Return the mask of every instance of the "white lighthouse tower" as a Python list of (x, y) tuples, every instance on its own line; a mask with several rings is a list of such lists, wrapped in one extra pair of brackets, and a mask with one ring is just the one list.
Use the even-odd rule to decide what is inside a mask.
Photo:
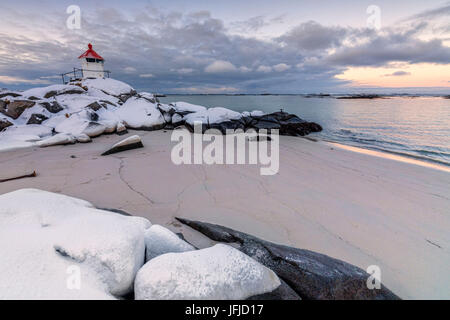
[(81, 59), (81, 63), (82, 75), (83, 78), (104, 78), (105, 76), (104, 63), (104, 59), (97, 53), (93, 50), (91, 42), (88, 45), (88, 50), (81, 55), (80, 55), (78, 59)]

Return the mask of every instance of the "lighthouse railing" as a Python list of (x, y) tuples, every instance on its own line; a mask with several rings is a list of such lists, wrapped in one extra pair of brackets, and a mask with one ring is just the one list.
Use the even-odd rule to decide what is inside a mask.
[[(99, 70), (91, 70), (87, 69), (73, 68), (73, 71), (68, 72), (64, 73), (61, 74), (63, 84), (66, 84), (72, 81), (82, 80), (84, 71), (99, 72)], [(110, 78), (110, 76), (111, 72), (107, 70), (103, 71), (100, 72), (103, 72), (106, 78)]]

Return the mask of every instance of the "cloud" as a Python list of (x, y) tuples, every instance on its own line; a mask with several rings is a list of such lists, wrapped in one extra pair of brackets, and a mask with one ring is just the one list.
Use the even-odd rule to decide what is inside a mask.
[(139, 77), (142, 78), (154, 78), (155, 76), (153, 74), (149, 73), (147, 74), (140, 74)]
[(267, 73), (271, 72), (272, 71), (272, 67), (263, 65), (262, 65), (258, 67), (256, 71), (258, 72)]
[[(326, 26), (313, 21), (304, 22), (276, 37), (260, 39), (250, 33), (240, 35), (226, 27), (224, 21), (216, 18), (206, 11), (186, 13), (160, 10), (152, 7), (121, 11), (112, 7), (99, 7), (82, 11), (82, 29), (73, 31), (65, 28), (65, 14), (55, 15), (44, 6), (37, 16), (33, 10), (14, 10), (2, 8), (0, 17), (0, 84), (24, 88), (38, 84), (60, 83), (60, 74), (79, 66), (78, 56), (86, 50), (87, 43), (92, 42), (96, 51), (105, 58), (105, 69), (112, 71), (112, 77), (129, 83), (138, 90), (169, 93), (194, 92), (218, 92), (225, 90), (250, 93), (266, 91), (291, 93), (303, 88), (309, 91), (321, 91), (334, 90), (347, 82), (335, 78), (347, 68), (354, 66), (391, 66), (393, 62), (408, 64), (425, 62), (443, 64), (450, 64), (450, 49), (445, 39), (450, 39), (448, 33), (439, 37), (434, 34), (423, 36), (423, 32), (436, 26), (432, 20), (407, 23), (378, 31), (337, 26)], [(278, 22), (275, 18), (255, 17), (247, 21), (247, 28), (257, 30)], [(423, 18), (435, 13), (428, 12)], [(17, 21), (28, 21), (19, 25)], [(397, 70), (405, 68), (402, 64)]]
[(174, 91), (186, 93), (197, 94), (217, 94), (234, 93), (238, 91), (238, 89), (234, 87), (213, 87), (202, 86), (198, 87), (186, 87), (174, 88)]
[(278, 72), (282, 72), (290, 69), (291, 67), (288, 65), (284, 63), (281, 63), (273, 66), (273, 70), (274, 70)]
[(318, 23), (313, 21), (309, 21), (301, 24), (277, 39), (279, 41), (289, 46), (297, 48), (297, 49), (307, 51), (327, 49), (333, 47), (339, 46), (344, 38), (348, 34), (348, 30), (341, 27), (329, 27), (323, 26)]
[(390, 74), (385, 74), (384, 76), (388, 77), (389, 76), (404, 76), (411, 75), (411, 73), (410, 72), (402, 71), (398, 71), (394, 72)]
[(220, 73), (233, 72), (237, 71), (237, 68), (230, 62), (229, 61), (217, 60), (212, 63), (205, 68), (205, 72), (208, 73)]
[(124, 70), (125, 73), (135, 73), (137, 71), (136, 68), (128, 66), (129, 67), (125, 67)]
[(194, 72), (194, 69), (190, 68), (182, 68), (177, 70), (173, 69), (171, 69), (179, 74), (188, 74)]

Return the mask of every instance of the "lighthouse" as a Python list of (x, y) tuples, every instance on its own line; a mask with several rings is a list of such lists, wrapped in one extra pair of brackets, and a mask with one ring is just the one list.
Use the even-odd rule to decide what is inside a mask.
[(105, 76), (104, 64), (104, 60), (99, 54), (94, 51), (91, 43), (88, 44), (88, 50), (78, 57), (81, 61), (81, 69), (83, 78), (104, 78)]

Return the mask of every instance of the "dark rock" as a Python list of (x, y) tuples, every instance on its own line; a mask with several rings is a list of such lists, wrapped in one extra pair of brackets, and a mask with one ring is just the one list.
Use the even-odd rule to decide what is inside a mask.
[(100, 102), (104, 108), (105, 107), (107, 110), (107, 105), (116, 106), (115, 104), (109, 101), (105, 100), (100, 100)]
[(270, 121), (260, 120), (252, 126), (254, 128), (258, 130), (258, 131), (262, 129), (280, 129), (281, 127), (281, 125), (275, 122)]
[(9, 103), (6, 103), (4, 100), (3, 103), (0, 103), (0, 112), (7, 116), (12, 117), (10, 118), (16, 119), (23, 113), (25, 109), (33, 107), (35, 104), (35, 102), (27, 100), (16, 100)]
[(235, 130), (240, 129), (244, 130), (245, 128), (245, 126), (243, 122), (236, 120), (231, 120), (227, 121), (223, 121), (225, 122), (211, 124), (209, 125), (209, 129), (215, 129), (219, 130), (222, 134), (226, 134), (226, 130)]
[(125, 216), (132, 216), (132, 215), (125, 211), (120, 209), (108, 208), (97, 208), (100, 210), (108, 211), (112, 212)]
[(92, 121), (98, 121), (99, 117), (97, 113), (92, 111), (88, 112), (88, 113), (91, 120)]
[(0, 131), (2, 131), (8, 127), (14, 125), (11, 122), (6, 119), (0, 119)]
[[(322, 127), (316, 123), (312, 122), (308, 122), (301, 119), (295, 115), (280, 111), (274, 113), (261, 116), (251, 117), (253, 122), (247, 125), (248, 128), (254, 128), (258, 130), (263, 129), (279, 129), (280, 135), (299, 136), (297, 135), (303, 136), (309, 134), (313, 132), (318, 132), (322, 131)], [(249, 121), (248, 119), (244, 120), (248, 123)]]
[(85, 93), (85, 91), (84, 89), (80, 87), (79, 89), (77, 88), (75, 88), (67, 90), (55, 91), (57, 90), (52, 90), (48, 92), (44, 95), (44, 98), (48, 98), (47, 99), (58, 95), (73, 94), (81, 94)]
[(29, 98), (28, 96), (28, 100), (34, 100), (32, 101), (38, 100), (42, 100), (39, 98), (34, 96), (30, 96)]
[(177, 218), (180, 222), (189, 226), (214, 240), (229, 243), (236, 243), (240, 245), (239, 250), (253, 258), (272, 270), (292, 288), (302, 299), (323, 300), (350, 300), (354, 299), (369, 300), (398, 300), (397, 296), (384, 286), (378, 290), (371, 290), (367, 288), (367, 280), (369, 276), (364, 270), (343, 261), (315, 252), (272, 243), (241, 232), (217, 225)]
[(55, 90), (54, 90), (47, 92), (44, 96), (44, 98), (48, 98), (46, 99), (56, 96), (58, 92)]
[(281, 284), (278, 288), (271, 292), (266, 293), (250, 297), (246, 300), (302, 300), (300, 296), (285, 282), (281, 279), (280, 278)]
[(357, 95), (353, 95), (337, 97), (337, 99), (377, 99), (384, 98), (383, 96), (375, 94), (355, 94)]
[(119, 95), (118, 97), (121, 102), (124, 103), (130, 98), (137, 95), (137, 92), (134, 90), (133, 90), (128, 93)]
[(56, 101), (54, 101), (50, 103), (46, 102), (43, 102), (39, 104), (41, 105), (51, 113), (57, 113), (63, 110), (64, 108)]
[(44, 115), (35, 113), (36, 114), (32, 114), (27, 123), (27, 125), (32, 124), (40, 124), (44, 121), (48, 119), (49, 118)]
[(6, 96), (17, 97), (21, 96), (22, 95), (17, 93), (11, 92), (4, 92), (0, 94), (0, 99), (6, 97)]
[(86, 106), (86, 108), (89, 108), (93, 110), (93, 111), (97, 111), (102, 108), (104, 107), (98, 103), (99, 102), (96, 102), (96, 101)]

